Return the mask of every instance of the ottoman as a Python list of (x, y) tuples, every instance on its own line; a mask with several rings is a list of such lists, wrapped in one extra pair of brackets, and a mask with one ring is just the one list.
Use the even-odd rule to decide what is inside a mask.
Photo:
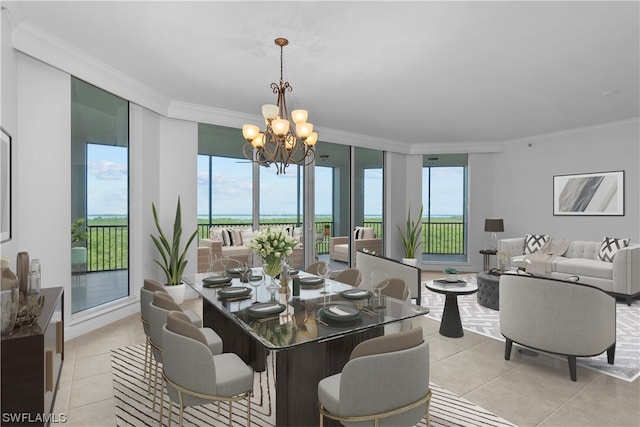
[(484, 272), (477, 273), (477, 287), (478, 285), (477, 300), (478, 304), (494, 310), (499, 310), (499, 282), (500, 276), (496, 275), (492, 275)]

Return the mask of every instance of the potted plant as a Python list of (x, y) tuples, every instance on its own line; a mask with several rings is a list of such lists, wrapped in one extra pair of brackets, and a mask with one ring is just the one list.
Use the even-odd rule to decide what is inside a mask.
[(416, 251), (420, 245), (420, 241), (423, 207), (421, 206), (417, 220), (413, 221), (411, 217), (411, 209), (409, 206), (407, 218), (404, 230), (398, 226), (400, 237), (404, 251), (405, 256), (402, 260), (403, 263), (415, 266), (417, 263), (415, 256)]
[(458, 270), (452, 267), (448, 267), (444, 269), (445, 276), (445, 280), (448, 282), (457, 282), (458, 280)]
[(323, 231), (324, 235), (325, 236), (330, 236), (330, 224), (325, 224), (323, 228), (325, 229)]
[(153, 259), (162, 269), (166, 276), (166, 281), (165, 285), (168, 293), (173, 297), (177, 304), (181, 304), (184, 299), (185, 286), (182, 280), (182, 276), (188, 261), (185, 259), (187, 251), (197, 234), (197, 229), (192, 233), (183, 249), (181, 249), (180, 244), (182, 233), (181, 207), (180, 198), (178, 197), (177, 205), (173, 229), (173, 234), (170, 241), (161, 228), (156, 207), (152, 202), (152, 208), (155, 224), (158, 231), (158, 236), (151, 235), (151, 238), (161, 256), (161, 260)]
[(72, 245), (71, 250), (71, 255), (72, 273), (86, 271), (87, 253), (86, 243), (88, 236), (87, 227), (86, 227), (84, 218), (77, 218), (71, 225), (71, 241)]

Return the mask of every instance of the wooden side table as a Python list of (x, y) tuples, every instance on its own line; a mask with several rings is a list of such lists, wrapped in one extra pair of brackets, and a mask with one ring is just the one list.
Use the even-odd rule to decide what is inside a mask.
[(479, 253), (483, 255), (483, 270), (486, 272), (490, 270), (490, 257), (491, 255), (495, 255), (497, 254), (497, 250), (493, 249), (484, 249), (479, 251)]

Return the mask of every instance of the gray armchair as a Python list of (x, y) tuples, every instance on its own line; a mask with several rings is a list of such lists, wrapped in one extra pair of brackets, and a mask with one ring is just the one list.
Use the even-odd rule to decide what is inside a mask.
[(351, 286), (358, 287), (361, 283), (363, 279), (360, 272), (357, 268), (348, 268), (337, 273), (333, 278), (334, 280), (351, 285)]
[(424, 416), (429, 426), (429, 417), (428, 413), (431, 394), (429, 387), (429, 345), (423, 339), (421, 327), (410, 330), (365, 341), (355, 347), (342, 372), (321, 380), (318, 385), (320, 423), (322, 427), (325, 416), (339, 421), (346, 426), (362, 426), (369, 425), (380, 426), (415, 426)]
[[(250, 412), (251, 408), (250, 401), (253, 384), (253, 370), (248, 366), (234, 353), (213, 354), (203, 338), (198, 338), (194, 330), (190, 330), (186, 322), (181, 323), (175, 312), (170, 312), (167, 317), (167, 323), (162, 327), (163, 357), (163, 377), (170, 400), (170, 409), (175, 402), (180, 406), (179, 423), (182, 427), (184, 407), (206, 404), (215, 401), (219, 402), (224, 401), (229, 402), (229, 426), (232, 426), (232, 402), (242, 400), (247, 400), (247, 427), (251, 424)], [(162, 425), (163, 409), (160, 411), (160, 425)], [(169, 426), (171, 426), (171, 410), (169, 412)], [(160, 408), (164, 407), (163, 401)]]
[(567, 356), (571, 379), (576, 382), (576, 357), (588, 357), (595, 356), (607, 351), (608, 363), (614, 364), (616, 337), (616, 304), (614, 298), (598, 288), (583, 284), (552, 279), (519, 275), (505, 274), (500, 277), (500, 300), (499, 304), (501, 333), (505, 338), (505, 359), (509, 361), (513, 342), (538, 350)]

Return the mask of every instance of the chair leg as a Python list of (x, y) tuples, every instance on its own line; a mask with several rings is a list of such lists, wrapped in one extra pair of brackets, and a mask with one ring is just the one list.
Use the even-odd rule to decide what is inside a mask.
[(577, 376), (576, 375), (576, 356), (568, 356), (568, 360), (570, 372), (570, 376), (572, 381), (576, 381)]
[(250, 427), (251, 423), (251, 396), (250, 394), (247, 398), (247, 427)]
[(229, 405), (228, 409), (229, 415), (229, 427), (232, 427), (232, 403), (230, 400), (228, 405)]
[(505, 344), (505, 350), (504, 359), (506, 360), (510, 360), (510, 358), (512, 347), (513, 341), (507, 338), (504, 339), (506, 339)]
[(615, 342), (612, 346), (607, 349), (607, 358), (608, 364), (614, 364), (615, 354), (615, 349), (616, 345)]
[(182, 427), (183, 425), (183, 414), (184, 408), (182, 392), (181, 390), (178, 390), (179, 402), (180, 407), (179, 420), (179, 427)]
[[(162, 426), (163, 424), (163, 418), (164, 400), (164, 392), (161, 397), (160, 410), (159, 425)], [(169, 411), (169, 419), (171, 415), (171, 411)], [(170, 420), (169, 421), (170, 423)]]
[(158, 362), (156, 359), (155, 364), (154, 376), (153, 395), (153, 401), (152, 410), (155, 411), (157, 393), (157, 389), (158, 369)]

